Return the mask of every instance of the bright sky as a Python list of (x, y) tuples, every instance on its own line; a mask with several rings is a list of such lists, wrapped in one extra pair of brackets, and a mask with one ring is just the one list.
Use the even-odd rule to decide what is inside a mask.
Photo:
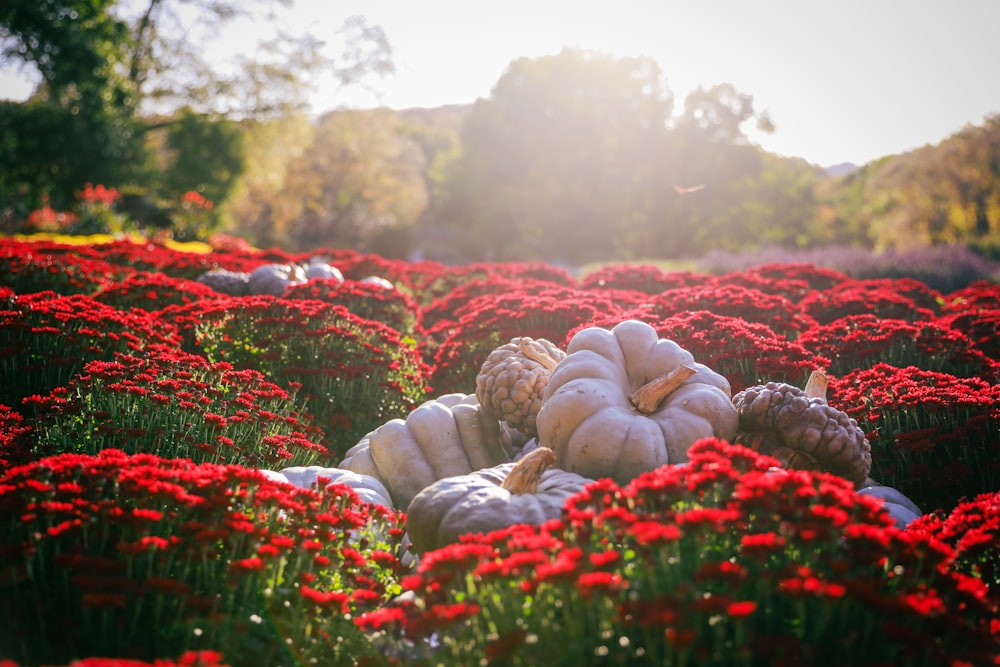
[[(858, 163), (938, 142), (968, 124), (981, 124), (988, 114), (1000, 112), (1000, 0), (605, 0), (509, 0), (489, 2), (447, 0), (295, 0), (291, 24), (306, 27), (321, 38), (332, 37), (348, 15), (365, 14), (369, 23), (382, 26), (394, 50), (396, 75), (372, 82), (379, 95), (321, 85), (312, 102), (316, 112), (339, 106), (431, 107), (486, 98), (512, 59), (556, 54), (566, 46), (620, 56), (649, 56), (658, 62), (679, 105), (693, 87), (728, 82), (754, 97), (757, 108), (768, 111), (777, 129), (772, 135), (751, 135), (764, 149), (826, 166), (842, 162)], [(236, 51), (250, 43), (245, 25), (220, 38), (218, 49)], [(0, 75), (0, 96), (24, 96), (14, 88), (24, 82)]]

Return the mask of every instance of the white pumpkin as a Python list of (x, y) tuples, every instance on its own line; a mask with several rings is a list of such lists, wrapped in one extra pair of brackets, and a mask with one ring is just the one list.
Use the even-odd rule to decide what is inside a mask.
[(387, 289), (394, 289), (394, 285), (388, 280), (378, 276), (368, 276), (359, 282), (372, 284)]
[(578, 331), (567, 346), (567, 356), (558, 362), (547, 381), (536, 420), (538, 445), (551, 448), (557, 456), (556, 467), (591, 478), (611, 477), (619, 484), (625, 484), (638, 475), (663, 465), (686, 462), (689, 445), (702, 438), (713, 437), (729, 440), (737, 433), (738, 415), (731, 401), (730, 385), (726, 378), (694, 360), (692, 354), (671, 340), (659, 338), (656, 329), (641, 321), (627, 320), (608, 330), (595, 326)]
[(304, 267), (304, 274), (307, 280), (317, 279), (328, 280), (332, 280), (338, 283), (343, 283), (345, 279), (341, 271), (320, 258), (312, 258)]
[(267, 477), (276, 481), (283, 481), (300, 488), (311, 489), (317, 486), (321, 478), (327, 486), (340, 484), (350, 487), (359, 497), (363, 502), (380, 505), (394, 510), (389, 492), (377, 478), (336, 467), (326, 467), (314, 465), (290, 467), (275, 471), (263, 469), (259, 471)]
[(511, 442), (511, 432), (503, 428), (498, 420), (485, 414), (474, 395), (456, 393), (445, 395), (425, 402), (416, 408), (405, 419), (393, 419), (368, 434), (347, 452), (339, 467), (377, 478), (386, 486), (395, 505), (404, 509), (417, 493), (435, 481), (447, 477), (462, 475), (510, 461), (512, 452), (524, 442)]
[(300, 284), (307, 282), (303, 268), (297, 265), (275, 264), (264, 264), (250, 272), (248, 280), (248, 292), (252, 295), (259, 295), (264, 294), (276, 296), (282, 296), (289, 285)]

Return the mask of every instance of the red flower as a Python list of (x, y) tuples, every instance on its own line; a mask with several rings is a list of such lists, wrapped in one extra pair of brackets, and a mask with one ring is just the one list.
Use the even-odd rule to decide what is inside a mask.
[(943, 542), (953, 549), (951, 560), (952, 567), (958, 571), (975, 577), (988, 587), (989, 594), (995, 599), (1000, 600), (1000, 491), (985, 493), (960, 503), (948, 514), (932, 513), (922, 516), (907, 527), (907, 532), (919, 535), (924, 535)]
[(667, 290), (653, 297), (648, 312), (659, 319), (694, 311), (707, 311), (713, 314), (741, 318), (745, 321), (767, 325), (773, 332), (792, 338), (815, 324), (815, 320), (788, 299), (782, 296), (765, 292), (758, 289), (720, 281), (712, 284)]
[(890, 319), (872, 314), (859, 314), (838, 319), (803, 332), (797, 342), (807, 348), (832, 360), (829, 370), (831, 374), (840, 375), (881, 363), (901, 367), (914, 366), (922, 369), (948, 373), (963, 377), (980, 377), (988, 380), (1000, 378), (1000, 364), (984, 355), (967, 336), (955, 329), (946, 328), (933, 322), (916, 323), (900, 319)]
[[(190, 621), (197, 622), (208, 641), (222, 648), (239, 637), (216, 632), (208, 614), (241, 614), (258, 603), (259, 591), (280, 575), (292, 583), (312, 570), (312, 562), (290, 547), (301, 542), (300, 533), (316, 533), (317, 517), (336, 507), (345, 508), (340, 523), (323, 535), (326, 543), (344, 543), (376, 517), (374, 513), (347, 510), (357, 497), (343, 486), (315, 492), (272, 481), (245, 467), (194, 463), (183, 459), (164, 459), (151, 454), (128, 455), (119, 450), (104, 450), (95, 456), (64, 454), (6, 470), (0, 476), (0, 531), (9, 537), (10, 548), (0, 548), (0, 572), (8, 572), (16, 562), (29, 566), (24, 577), (5, 581), (0, 613), (8, 622), (0, 637), (12, 632), (37, 639), (37, 656), (62, 656), (85, 645), (109, 652), (131, 646), (153, 655), (191, 645)], [(328, 549), (338, 592), (327, 599), (353, 598), (361, 606), (383, 600), (396, 570), (377, 565), (364, 557), (367, 547), (357, 546), (357, 556), (346, 562), (335, 549)], [(121, 609), (127, 625), (78, 624), (86, 609)], [(278, 603), (272, 613), (293, 614), (279, 623), (286, 629), (306, 600), (287, 588), (288, 607)], [(387, 510), (376, 516), (388, 527), (398, 527), (403, 517)], [(45, 529), (68, 522), (74, 526), (72, 533)], [(390, 548), (398, 547), (400, 537), (381, 536)], [(323, 575), (324, 584), (312, 583), (314, 590), (330, 588), (330, 579)], [(183, 596), (183, 604), (157, 598)], [(160, 631), (149, 634), (146, 629), (155, 621)], [(26, 608), (38, 610), (29, 616), (19, 612)], [(268, 552), (285, 554), (283, 559), (269, 557)], [(47, 665), (64, 658), (43, 658)]]
[(753, 601), (737, 601), (729, 604), (726, 609), (726, 614), (733, 618), (741, 618), (749, 616), (755, 612), (757, 608), (757, 602)]
[(366, 434), (392, 418), (403, 417), (427, 396), (426, 376), (431, 372), (423, 363), (420, 352), (398, 332), (381, 323), (361, 318), (341, 306), (312, 300), (280, 299), (268, 296), (203, 300), (189, 306), (166, 308), (161, 314), (177, 322), (192, 347), (216, 362), (227, 361), (237, 368), (265, 373), (290, 391), (295, 384), (308, 412), (323, 431), (322, 443), (337, 460)]
[(264, 570), (264, 563), (262, 559), (256, 556), (249, 558), (234, 561), (229, 564), (230, 571), (240, 574)]
[(335, 609), (342, 613), (349, 611), (349, 597), (345, 592), (337, 591), (323, 592), (306, 585), (299, 587), (299, 591), (302, 597), (319, 607), (325, 609)]
[[(546, 339), (559, 344), (572, 329), (594, 319), (601, 314), (624, 313), (622, 295), (574, 289), (540, 281), (522, 280), (501, 282), (491, 285), (486, 293), (469, 299), (456, 306), (450, 317), (428, 328), (427, 334), (436, 348), (434, 352), (435, 368), (432, 383), (437, 392), (459, 391), (470, 383), (474, 386), (475, 377), (489, 353), (499, 346), (518, 336)], [(636, 293), (633, 303), (639, 303), (646, 295)], [(424, 313), (426, 318), (433, 305)]]
[(362, 630), (369, 631), (377, 631), (389, 626), (399, 625), (404, 621), (406, 613), (404, 609), (400, 607), (385, 607), (361, 614), (355, 622)]
[(534, 570), (534, 582), (536, 586), (541, 583), (557, 580), (565, 580), (572, 581), (584, 566), (581, 561), (582, 551), (578, 548), (572, 548), (558, 553), (553, 561), (539, 564)]
[(681, 531), (676, 525), (670, 524), (665, 524), (655, 521), (638, 521), (632, 525), (637, 543), (641, 545), (657, 545), (672, 542), (678, 540), (681, 536)]
[(831, 380), (830, 403), (839, 406), (856, 419), (872, 443), (872, 476), (888, 486), (898, 489), (924, 510), (949, 509), (962, 497), (971, 497), (1000, 488), (1000, 460), (996, 455), (996, 443), (1000, 441), (1000, 386), (978, 377), (960, 378), (950, 374), (923, 370), (913, 367), (900, 368), (881, 363)]
[(802, 310), (822, 325), (850, 315), (872, 314), (885, 319), (900, 319), (914, 321), (932, 319), (935, 315), (936, 297), (940, 297), (924, 286), (922, 290), (911, 281), (906, 280), (900, 281), (875, 279), (871, 280), (845, 280), (825, 290), (811, 292), (802, 299), (801, 306)]
[(113, 188), (109, 188), (101, 184), (95, 185), (87, 183), (82, 191), (76, 192), (76, 196), (82, 203), (89, 204), (100, 204), (109, 208), (113, 206), (120, 196), (119, 190)]
[(196, 191), (186, 191), (181, 198), (182, 204), (202, 209), (209, 210), (213, 209), (213, 202), (209, 200)]
[(617, 573), (605, 572), (584, 572), (577, 577), (576, 586), (581, 595), (586, 599), (591, 597), (599, 592), (604, 593), (613, 593), (621, 589), (625, 583), (621, 575)]

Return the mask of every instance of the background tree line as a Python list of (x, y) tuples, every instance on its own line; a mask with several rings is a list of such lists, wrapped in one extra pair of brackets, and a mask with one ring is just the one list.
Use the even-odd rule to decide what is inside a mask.
[[(131, 18), (115, 13), (115, 0), (15, 0), (0, 15), (5, 57), (33, 64), (42, 73), (42, 87), (29, 103), (0, 103), (0, 205), (14, 218), (46, 197), (63, 206), (85, 182), (101, 182), (134, 194), (131, 214), (150, 218), (181, 193), (193, 189), (216, 202), (214, 224), (260, 245), (293, 248), (352, 247), (389, 256), (433, 258), (446, 261), (543, 260), (577, 265), (593, 261), (696, 257), (712, 250), (852, 245), (880, 250), (960, 242), (994, 253), (1000, 246), (1000, 115), (964, 129), (938, 145), (878, 160), (840, 177), (802, 160), (769, 154), (747, 140), (748, 124), (772, 130), (770, 119), (755, 109), (752, 96), (726, 83), (693, 91), (679, 106), (656, 62), (645, 58), (619, 58), (578, 50), (510, 63), (488, 97), (466, 106), (405, 110), (338, 110), (312, 119), (303, 112), (305, 83), (327, 68), (340, 84), (391, 70), (391, 48), (380, 30), (354, 18), (345, 23), (349, 47), (336, 63), (323, 60), (315, 36), (282, 43), (289, 59), (263, 47), (262, 59), (225, 76), (213, 72), (169, 26), (171, 0), (151, 0)], [(206, 1), (198, 9), (218, 23), (253, 5)]]
[(194, 192), (220, 205), (228, 200), (246, 168), (247, 121), (262, 123), (305, 110), (308, 89), (320, 79), (335, 85), (355, 84), (366, 75), (392, 72), (391, 48), (380, 28), (367, 25), (362, 17), (347, 18), (339, 35), (329, 36), (344, 48), (341, 58), (324, 56), (324, 41), (311, 34), (288, 34), (278, 30), (253, 50), (255, 56), (221, 67), (206, 55), (205, 45), (226, 24), (241, 18), (270, 23), (275, 5), (290, 5), (290, 0), (9, 0), (0, 9), (0, 61), (17, 64), (35, 73), (40, 80), (34, 95), (25, 103), (0, 101), (0, 210), (7, 223), (44, 203), (66, 208), (86, 182), (114, 187), (125, 194), (120, 206), (145, 222), (162, 226), (177, 225), (170, 215), (183, 193)]

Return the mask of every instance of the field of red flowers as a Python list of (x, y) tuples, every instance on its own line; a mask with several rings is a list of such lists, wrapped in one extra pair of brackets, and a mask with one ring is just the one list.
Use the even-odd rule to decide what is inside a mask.
[[(455, 267), (327, 249), (298, 254), (222, 242), (209, 253), (184, 252), (158, 243), (123, 240), (86, 246), (0, 238), (0, 666), (62, 665), (103, 666), (438, 665), (1000, 665), (1000, 284), (976, 283), (945, 295), (911, 279), (857, 279), (810, 265), (770, 264), (719, 276), (612, 265), (579, 278), (548, 264), (485, 263)], [(348, 485), (302, 489), (263, 473), (295, 466), (335, 467), (366, 434), (439, 395), (476, 393), (476, 375), (492, 350), (518, 336), (546, 339), (564, 349), (575, 333), (592, 326), (609, 328), (625, 320), (643, 320), (728, 380), (733, 392), (772, 380), (802, 386), (815, 368), (829, 375), (828, 403), (854, 418), (871, 444), (872, 478), (914, 500), (925, 516), (899, 528), (878, 503), (838, 476), (802, 470), (775, 471), (776, 460), (713, 437), (694, 444), (687, 463), (656, 468), (622, 485), (602, 478), (569, 500), (560, 519), (464, 537), (460, 543), (423, 554), (415, 567), (406, 549), (406, 509), (368, 502)], [(320, 257), (343, 277), (299, 280), (276, 294), (224, 294), (198, 280), (208, 271), (248, 272), (265, 265), (304, 265)]]

